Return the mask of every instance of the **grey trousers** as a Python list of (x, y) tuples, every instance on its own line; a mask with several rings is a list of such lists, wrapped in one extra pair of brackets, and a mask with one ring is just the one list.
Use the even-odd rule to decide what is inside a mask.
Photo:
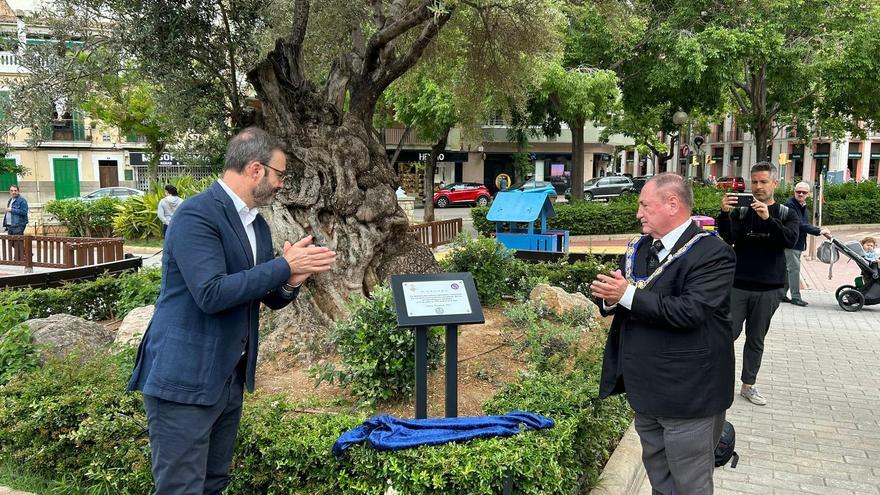
[(783, 294), (784, 295), (790, 291), (792, 300), (801, 299), (800, 290), (800, 277), (801, 255), (803, 251), (791, 249), (785, 249), (785, 255), (787, 275)]
[(201, 406), (177, 403), (144, 394), (144, 403), (147, 415), (152, 462), (152, 470), (155, 486), (154, 495), (220, 495), (229, 483), (228, 474), (242, 411), (243, 393), (243, 372), (237, 369), (227, 381), (218, 403), (211, 406)]
[(717, 415), (700, 418), (672, 418), (658, 417), (640, 414), (635, 414), (635, 426), (641, 440), (643, 461), (654, 495), (704, 495), (713, 493), (714, 450), (720, 438), (726, 413), (723, 412)]
[(761, 365), (764, 346), (764, 340), (769, 328), (772, 317), (780, 304), (781, 296), (781, 289), (766, 291), (749, 291), (733, 288), (731, 292), (731, 317), (733, 340), (738, 339), (743, 330), (744, 322), (745, 326), (746, 337), (743, 349), (743, 365), (741, 379), (744, 384), (754, 385)]

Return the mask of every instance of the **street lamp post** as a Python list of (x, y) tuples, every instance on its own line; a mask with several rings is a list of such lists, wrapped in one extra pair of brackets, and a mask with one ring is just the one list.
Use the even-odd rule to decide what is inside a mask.
[[(673, 123), (678, 129), (671, 137), (671, 149), (669, 154), (670, 158), (676, 155), (675, 150), (676, 142), (679, 138), (681, 133), (681, 126), (689, 122), (689, 117), (687, 113), (681, 110), (677, 110), (673, 115), (672, 118)], [(668, 161), (665, 171), (669, 171)], [(675, 168), (677, 171), (677, 162)]]

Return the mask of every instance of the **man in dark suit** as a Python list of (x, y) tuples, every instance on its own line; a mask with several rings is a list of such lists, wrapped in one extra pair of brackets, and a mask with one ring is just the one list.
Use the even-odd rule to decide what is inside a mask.
[(227, 487), (229, 467), (242, 410), (243, 388), (253, 391), (258, 345), (258, 316), (261, 302), (274, 310), (283, 308), (295, 298), (302, 283), (313, 273), (329, 270), (336, 259), (333, 250), (312, 245), (310, 235), (292, 245), (285, 241), (282, 256), (275, 257), (269, 227), (256, 208), (270, 204), (282, 185), (287, 161), (279, 143), (261, 129), (246, 128), (233, 138), (228, 145), (222, 178), (205, 191), (187, 200), (178, 208), (164, 246), (161, 288), (154, 315), (140, 346), (129, 389), (143, 391), (148, 423), (156, 494), (219, 494)]
[(732, 249), (712, 233), (704, 231), (691, 221), (693, 193), (687, 181), (677, 174), (664, 173), (650, 178), (640, 193), (638, 215), (644, 235), (630, 243), (620, 269), (608, 275), (600, 275), (591, 285), (592, 294), (599, 299), (603, 315), (615, 315), (606, 344), (600, 390), (601, 397), (626, 392), (628, 401), (636, 413), (635, 425), (641, 439), (643, 461), (655, 494), (710, 494), (713, 490), (714, 449), (720, 437), (726, 411), (733, 402), (734, 354), (730, 323), (729, 299), (735, 267), (735, 256)]

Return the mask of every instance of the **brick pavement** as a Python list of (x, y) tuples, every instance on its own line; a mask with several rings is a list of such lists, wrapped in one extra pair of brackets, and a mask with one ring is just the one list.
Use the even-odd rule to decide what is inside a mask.
[[(837, 306), (833, 293), (805, 290), (803, 295), (811, 304), (806, 309), (783, 303), (774, 318), (767, 338), (764, 359), (757, 386), (768, 399), (768, 406), (756, 406), (737, 395), (727, 417), (737, 428), (737, 449), (741, 460), (736, 470), (726, 466), (715, 471), (716, 494), (816, 494), (829, 495), (880, 494), (880, 363), (880, 306), (867, 307), (856, 313), (846, 313)], [(741, 368), (742, 338), (737, 341), (737, 374)], [(650, 487), (646, 480), (639, 494), (650, 494)]]

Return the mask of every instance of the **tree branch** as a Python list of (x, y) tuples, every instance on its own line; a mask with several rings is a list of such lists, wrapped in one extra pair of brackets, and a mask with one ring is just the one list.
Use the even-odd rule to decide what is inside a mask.
[(292, 31), (288, 39), (294, 46), (298, 47), (297, 51), (301, 53), (301, 49), (306, 33), (310, 12), (310, 4), (309, 0), (294, 0), (294, 10)]
[[(426, 24), (418, 37), (409, 48), (408, 52), (393, 62), (385, 71), (383, 75), (378, 82), (378, 86), (381, 91), (401, 76), (417, 62), (426, 48), (437, 35), (439, 31), (451, 17), (451, 11), (437, 17), (437, 19)], [(364, 75), (370, 74), (365, 70)]]
[(371, 37), (364, 55), (364, 73), (369, 74), (375, 67), (380, 51), (389, 43), (401, 35), (432, 17), (432, 13), (428, 7), (432, 4), (431, 0), (424, 0), (419, 6), (403, 15), (399, 18), (377, 32)]

